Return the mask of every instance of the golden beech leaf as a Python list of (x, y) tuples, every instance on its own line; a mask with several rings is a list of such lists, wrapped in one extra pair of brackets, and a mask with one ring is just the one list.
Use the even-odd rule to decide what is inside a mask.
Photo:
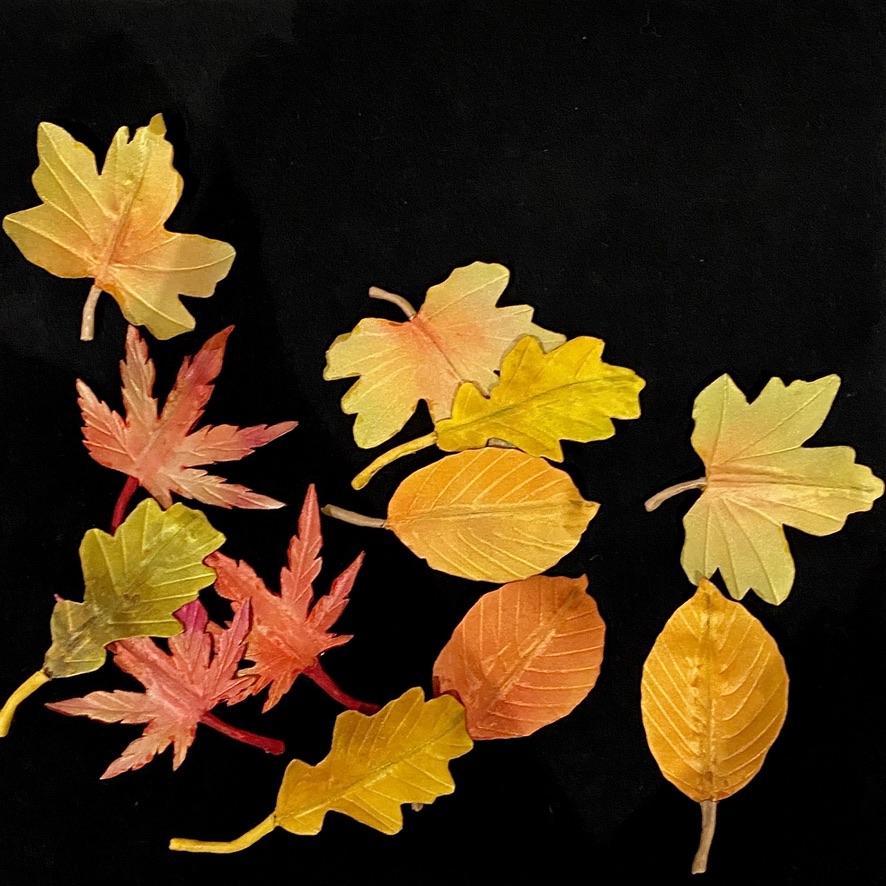
[(193, 852), (230, 853), (246, 848), (278, 826), (298, 835), (314, 835), (321, 830), (327, 812), (336, 811), (389, 835), (402, 830), (402, 803), (427, 804), (455, 789), (447, 764), (470, 750), (473, 744), (466, 730), (464, 708), (450, 695), (425, 701), (422, 689), (415, 687), (371, 716), (348, 710), (337, 717), (329, 755), (315, 767), (296, 759), (287, 766), (274, 813), (240, 838), (227, 842), (208, 842), (185, 839), (172, 839), (170, 849)]
[(760, 769), (767, 752), (781, 730), (787, 711), (788, 677), (784, 662), (772, 637), (742, 605), (726, 599), (713, 584), (703, 578), (695, 595), (672, 615), (657, 639), (643, 669), (641, 692), (642, 717), (650, 749), (665, 777), (702, 807), (703, 831), (692, 873), (704, 872), (716, 821), (716, 804), (744, 787)]
[(586, 336), (573, 339), (548, 352), (537, 339), (524, 335), (505, 356), (500, 372), (500, 380), (488, 396), (475, 384), (467, 381), (458, 388), (450, 417), (437, 421), (434, 433), (399, 446), (377, 459), (354, 479), (354, 488), (362, 488), (377, 471), (400, 456), (436, 443), (439, 448), (450, 452), (483, 447), (491, 441), (506, 443), (531, 455), (562, 461), (561, 439), (587, 442), (608, 438), (616, 432), (611, 418), (630, 419), (640, 416), (639, 393), (646, 383), (631, 370), (602, 362), (603, 341)]
[(847, 446), (805, 448), (802, 444), (820, 428), (829, 411), (841, 381), (834, 374), (812, 382), (796, 381), (786, 386), (778, 377), (770, 380), (758, 398), (751, 404), (727, 374), (708, 385), (695, 401), (692, 445), (706, 465), (706, 478), (679, 484), (653, 496), (645, 505), (650, 512), (673, 494), (700, 487), (704, 492), (683, 519), (686, 537), (681, 560), (689, 579), (695, 583), (719, 570), (732, 597), (740, 599), (751, 589), (768, 602), (778, 605), (789, 596), (796, 570), (783, 528), (787, 525), (821, 537), (841, 530), (849, 514), (870, 509), (874, 501), (883, 494), (885, 484), (866, 467), (855, 463), (855, 451)]
[(465, 706), (469, 734), (474, 740), (525, 736), (567, 715), (587, 696), (597, 680), (603, 656), (604, 625), (594, 600), (586, 593), (587, 578), (535, 576), (522, 581), (510, 583), (481, 597), (460, 623), (433, 666), (435, 694), (450, 693)]
[(42, 205), (6, 216), (2, 226), (28, 260), (55, 275), (66, 278), (91, 278), (95, 281), (84, 307), (81, 339), (93, 338), (95, 304), (102, 291), (115, 297), (126, 319), (134, 325), (144, 325), (157, 338), (166, 339), (194, 328), (194, 319), (179, 300), (179, 296), (209, 297), (217, 284), (228, 272), (236, 254), (230, 244), (196, 235), (169, 232), (163, 227), (180, 199), (184, 182), (172, 164), (173, 147), (165, 138), (166, 129), (162, 115), (156, 115), (130, 139), (127, 126), (117, 130), (99, 174), (94, 153), (59, 126), (44, 122), (39, 125), (37, 145), (40, 161), (32, 180)]
[(17, 705), (47, 680), (84, 674), (99, 669), (106, 659), (106, 646), (114, 641), (141, 636), (170, 637), (182, 632), (182, 624), (172, 613), (196, 599), (200, 590), (214, 583), (215, 571), (204, 565), (202, 560), (221, 546), (225, 537), (211, 526), (204, 514), (177, 503), (164, 512), (155, 501), (148, 498), (139, 504), (112, 536), (96, 528), (86, 532), (79, 550), (85, 585), (84, 602), (58, 599), (51, 616), (52, 643), (45, 657), (43, 668), (14, 693), (0, 712), (0, 736), (6, 735)]
[(573, 549), (600, 505), (584, 500), (568, 475), (542, 460), (513, 449), (488, 448), (453, 454), (413, 473), (400, 484), (389, 504), (387, 520), (368, 518), (330, 505), (322, 509), (325, 514), (359, 525), (391, 529), (412, 552), (427, 561), (431, 567), (464, 578), (498, 582), (524, 579), (550, 568)]
[(339, 336), (328, 350), (324, 379), (331, 380), (360, 376), (341, 401), (346, 414), (356, 414), (354, 437), (360, 448), (372, 448), (395, 436), (413, 414), (420, 399), (426, 401), (434, 421), (449, 416), (457, 388), (462, 382), (471, 381), (485, 394), (495, 384), (502, 357), (520, 337), (527, 334), (536, 336), (546, 350), (565, 342), (565, 337), (532, 324), (533, 309), (526, 305), (495, 307), (507, 284), (510, 271), (501, 265), (476, 262), (454, 270), (446, 281), (429, 289), (424, 303), (418, 313), (401, 297), (373, 288), (369, 295), (397, 303), (409, 317), (405, 323), (372, 318), (362, 320), (352, 332)]

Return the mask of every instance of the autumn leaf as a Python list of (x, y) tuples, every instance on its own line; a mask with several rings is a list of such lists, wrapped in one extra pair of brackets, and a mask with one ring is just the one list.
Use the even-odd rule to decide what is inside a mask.
[(107, 645), (114, 641), (137, 636), (170, 637), (182, 631), (181, 623), (172, 613), (195, 599), (200, 590), (212, 584), (216, 574), (202, 560), (221, 546), (225, 537), (213, 528), (204, 514), (177, 503), (164, 512), (154, 500), (147, 499), (137, 506), (113, 536), (94, 528), (86, 532), (79, 550), (85, 585), (84, 603), (58, 599), (51, 617), (52, 644), (46, 655), (43, 667), (12, 695), (0, 713), (0, 736), (6, 735), (17, 705), (47, 680), (73, 676), (97, 670), (105, 662)]
[(608, 438), (616, 432), (611, 418), (630, 419), (640, 416), (639, 393), (646, 383), (631, 370), (602, 362), (603, 341), (584, 336), (570, 340), (547, 353), (538, 339), (526, 335), (518, 341), (505, 357), (501, 367), (500, 380), (487, 396), (473, 383), (467, 382), (458, 387), (450, 417), (437, 421), (434, 433), (397, 447), (374, 461), (353, 482), (354, 488), (361, 489), (377, 471), (401, 456), (434, 444), (443, 450), (452, 452), (482, 447), (492, 442), (513, 446), (531, 455), (562, 461), (561, 439), (587, 442)]
[(726, 599), (713, 584), (703, 578), (694, 596), (671, 616), (655, 643), (643, 669), (641, 692), (642, 717), (650, 748), (664, 776), (690, 798), (701, 804), (703, 831), (692, 873), (704, 872), (715, 825), (717, 803), (743, 788), (761, 768), (766, 754), (782, 728), (787, 709), (788, 679), (784, 661), (772, 637), (743, 606)]
[(94, 692), (82, 698), (47, 704), (51, 710), (73, 716), (85, 716), (106, 723), (146, 724), (143, 735), (131, 743), (101, 776), (109, 779), (126, 771), (139, 769), (171, 745), (174, 753), (173, 770), (180, 766), (194, 740), (198, 724), (207, 725), (229, 736), (275, 754), (281, 754), (285, 749), (282, 743), (248, 733), (230, 726), (210, 713), (219, 703), (236, 704), (252, 694), (253, 677), (235, 674), (245, 651), (245, 639), (249, 630), (250, 608), (248, 602), (237, 612), (229, 629), (210, 631), (206, 609), (198, 599), (179, 609), (177, 616), (184, 628), (183, 632), (169, 640), (169, 655), (146, 636), (116, 642), (110, 646), (116, 666), (138, 679), (146, 688), (144, 693), (126, 691)]
[(354, 437), (359, 447), (372, 448), (393, 437), (414, 413), (419, 400), (425, 400), (435, 421), (449, 416), (456, 391), (462, 382), (471, 381), (485, 394), (498, 380), (496, 373), (504, 355), (522, 335), (535, 335), (546, 350), (565, 342), (565, 337), (532, 324), (533, 309), (525, 305), (495, 307), (509, 280), (509, 271), (501, 265), (476, 262), (466, 267), (456, 268), (445, 282), (429, 288), (424, 304), (417, 313), (404, 299), (373, 287), (369, 295), (397, 303), (407, 315), (406, 323), (372, 318), (362, 320), (352, 332), (338, 337), (328, 350), (324, 379), (331, 380), (360, 376), (341, 401), (346, 414), (356, 414)]
[(470, 750), (473, 744), (466, 731), (464, 708), (449, 695), (425, 701), (421, 688), (413, 688), (372, 716), (345, 710), (336, 721), (329, 755), (315, 767), (296, 759), (288, 765), (273, 814), (241, 837), (229, 842), (209, 842), (185, 839), (172, 839), (169, 848), (180, 851), (222, 853), (236, 852), (251, 845), (278, 826), (298, 835), (314, 835), (320, 831), (327, 813), (334, 810), (389, 835), (402, 830), (402, 803), (428, 804), (455, 789), (447, 764)]
[(138, 128), (130, 141), (128, 127), (117, 129), (100, 174), (93, 153), (59, 126), (44, 122), (38, 126), (37, 150), (40, 161), (32, 180), (42, 205), (6, 216), (2, 227), (29, 261), (62, 278), (91, 278), (95, 281), (84, 306), (81, 339), (93, 338), (95, 305), (101, 292), (112, 294), (129, 323), (146, 326), (157, 338), (166, 339), (194, 328), (195, 320), (179, 300), (181, 295), (208, 298), (231, 267), (236, 252), (229, 244), (197, 235), (168, 232), (164, 226), (182, 195), (183, 180), (172, 164), (172, 145), (165, 139), (166, 129), (162, 115), (154, 116), (147, 127)]
[(481, 597), (460, 623), (433, 666), (435, 694), (450, 693), (465, 706), (468, 732), (474, 740), (525, 736), (567, 715), (587, 696), (597, 680), (603, 656), (604, 625), (594, 600), (586, 594), (587, 578), (535, 576), (523, 581), (510, 583)]
[(568, 475), (542, 460), (511, 449), (487, 448), (450, 455), (412, 474), (401, 483), (390, 501), (387, 520), (368, 518), (331, 505), (322, 509), (327, 515), (363, 526), (391, 529), (404, 544), (433, 568), (464, 578), (498, 582), (525, 579), (550, 567), (573, 549), (600, 505), (584, 500)]
[(709, 385), (696, 399), (693, 414), (695, 425), (691, 444), (705, 463), (706, 478), (674, 486), (652, 497), (645, 505), (651, 511), (675, 493), (700, 487), (703, 493), (684, 518), (686, 538), (682, 554), (683, 567), (692, 582), (712, 576), (718, 568), (732, 597), (740, 599), (751, 589), (768, 602), (778, 605), (786, 599), (794, 582), (795, 568), (783, 527), (787, 525), (821, 537), (841, 530), (849, 513), (868, 510), (883, 493), (885, 485), (866, 467), (855, 463), (855, 451), (845, 446), (806, 448), (801, 445), (820, 428), (829, 411), (841, 381), (834, 374), (811, 382), (796, 381), (786, 386), (778, 377), (770, 380), (758, 398), (751, 404), (726, 374)]
[(122, 395), (126, 413), (125, 419), (98, 399), (85, 383), (78, 380), (79, 403), (83, 415), (85, 445), (94, 459), (104, 466), (124, 473), (139, 483), (165, 508), (172, 504), (172, 493), (216, 506), (261, 509), (284, 507), (283, 503), (212, 475), (194, 466), (240, 459), (294, 428), (296, 421), (242, 428), (230, 425), (205, 426), (195, 430), (213, 390), (213, 383), (221, 370), (227, 338), (234, 327), (226, 328), (208, 340), (193, 359), (185, 359), (160, 415), (153, 393), (155, 370), (144, 341), (134, 327), (129, 327), (126, 342), (126, 359), (121, 361)]
[(254, 664), (241, 672), (254, 678), (252, 692), (256, 694), (265, 688), (270, 687), (263, 711), (271, 709), (291, 687), (297, 676), (304, 674), (313, 680), (333, 697), (350, 707), (370, 712), (378, 710), (377, 706), (364, 704), (343, 693), (325, 672), (318, 661), (321, 654), (350, 640), (351, 635), (336, 635), (330, 631), (347, 605), (350, 591), (363, 559), (362, 554), (333, 581), (329, 593), (315, 600), (313, 585), (321, 569), (320, 551), (322, 544), (319, 513), (315, 488), (310, 485), (299, 520), (298, 533), (291, 540), (288, 551), (288, 566), (281, 570), (279, 595), (270, 591), (249, 564), (232, 559), (217, 551), (205, 561), (217, 572), (215, 588), (221, 596), (231, 601), (235, 612), (248, 603), (252, 606), (253, 620), (247, 643), (247, 657)]

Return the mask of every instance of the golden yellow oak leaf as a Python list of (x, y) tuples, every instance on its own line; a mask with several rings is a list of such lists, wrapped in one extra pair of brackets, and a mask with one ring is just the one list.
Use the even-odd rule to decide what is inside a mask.
[(95, 281), (84, 307), (81, 339), (93, 338), (95, 303), (103, 290), (114, 296), (129, 323), (146, 326), (157, 338), (166, 339), (194, 328), (195, 320), (179, 300), (179, 296), (209, 297), (217, 284), (228, 272), (236, 254), (229, 244), (197, 235), (172, 233), (163, 227), (181, 197), (183, 181), (172, 165), (173, 146), (165, 139), (166, 129), (162, 115), (156, 115), (130, 139), (127, 126), (117, 130), (99, 174), (94, 153), (59, 126), (43, 122), (38, 129), (37, 149), (40, 161), (32, 180), (42, 205), (6, 216), (2, 226), (28, 260), (55, 275), (66, 278), (91, 278)]
[(601, 358), (604, 343), (597, 338), (583, 337), (573, 339), (548, 352), (536, 338), (525, 336), (519, 340), (503, 359), (498, 383), (487, 397), (474, 383), (466, 382), (458, 388), (450, 417), (437, 421), (434, 433), (399, 446), (377, 459), (353, 480), (354, 488), (361, 489), (377, 471), (403, 455), (434, 444), (445, 451), (453, 452), (482, 447), (492, 441), (516, 447), (531, 455), (562, 461), (561, 439), (587, 442), (608, 438), (616, 432), (611, 418), (635, 419), (640, 415), (639, 394), (646, 382), (629, 369), (604, 363)]
[(331, 380), (360, 376), (341, 400), (346, 414), (355, 414), (354, 439), (361, 448), (373, 448), (394, 436), (414, 413), (419, 400), (426, 400), (434, 421), (449, 416), (456, 391), (461, 383), (471, 381), (485, 394), (498, 380), (496, 373), (504, 355), (520, 337), (527, 334), (536, 336), (546, 350), (565, 342), (565, 337), (532, 324), (533, 309), (526, 305), (495, 307), (507, 284), (510, 271), (501, 265), (476, 262), (454, 270), (445, 282), (431, 287), (420, 310), (416, 313), (404, 298), (373, 288), (369, 295), (398, 303), (409, 318), (404, 323), (375, 318), (363, 319), (352, 332), (337, 337), (328, 351), (324, 379)]
[(410, 803), (428, 804), (455, 790), (448, 763), (472, 749), (472, 742), (465, 727), (465, 709), (450, 695), (425, 701), (422, 689), (415, 687), (370, 716), (349, 710), (337, 716), (329, 755), (315, 767), (296, 759), (287, 766), (274, 813), (246, 834), (230, 842), (209, 842), (185, 839), (172, 839), (170, 849), (193, 852), (230, 853), (246, 848), (278, 826), (298, 835), (314, 835), (321, 830), (327, 812), (337, 811), (388, 835), (401, 831), (403, 823), (401, 804)]
[(324, 508), (323, 513), (360, 525), (391, 529), (406, 546), (435, 569), (468, 579), (502, 582), (524, 579), (550, 568), (574, 548), (600, 505), (584, 500), (569, 476), (545, 461), (513, 449), (489, 448), (453, 454), (413, 473), (400, 484), (389, 503), (387, 520), (364, 517), (331, 505)]
[(52, 643), (46, 654), (43, 667), (16, 690), (0, 712), (0, 737), (7, 734), (16, 706), (47, 680), (84, 674), (97, 669), (106, 661), (106, 645), (114, 641), (139, 636), (170, 637), (182, 632), (182, 623), (172, 613), (196, 599), (200, 590), (212, 584), (217, 574), (202, 561), (224, 543), (224, 536), (213, 528), (204, 514), (178, 503), (163, 511), (152, 498), (140, 503), (112, 536), (95, 528), (86, 532), (79, 549), (85, 587), (83, 603), (58, 598), (50, 619)]
[(703, 834), (692, 872), (704, 872), (716, 818), (716, 804), (742, 788), (756, 775), (787, 717), (788, 674), (774, 639), (742, 605), (726, 599), (710, 581), (702, 580), (694, 596), (671, 616), (657, 640), (643, 668), (641, 688), (641, 711), (649, 746), (664, 776), (685, 794), (702, 805)]
[(846, 446), (806, 448), (801, 445), (820, 428), (829, 411), (841, 381), (834, 374), (812, 382), (796, 381), (786, 386), (778, 377), (770, 380), (758, 398), (751, 404), (727, 374), (710, 384), (695, 400), (692, 445), (705, 464), (706, 478), (679, 484), (652, 497), (645, 506), (651, 511), (672, 494), (699, 487), (703, 493), (683, 519), (686, 535), (681, 562), (691, 582), (709, 577), (719, 570), (731, 595), (740, 600), (750, 588), (766, 601), (777, 605), (786, 599), (794, 582), (795, 568), (783, 528), (786, 524), (819, 537), (841, 530), (849, 513), (868, 510), (883, 493), (885, 484), (866, 467), (855, 463), (855, 451)]

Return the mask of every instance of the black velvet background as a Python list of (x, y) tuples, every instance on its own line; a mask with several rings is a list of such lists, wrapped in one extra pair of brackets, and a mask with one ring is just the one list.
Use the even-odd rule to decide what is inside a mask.
[[(687, 882), (699, 826), (699, 809), (662, 778), (647, 749), (638, 706), (641, 666), (666, 619), (692, 592), (679, 563), (686, 495), (648, 516), (641, 502), (660, 488), (701, 473), (690, 443), (692, 401), (703, 386), (725, 371), (754, 397), (768, 378), (843, 377), (841, 392), (816, 444), (852, 444), (860, 460), (884, 477), (884, 12), (874, 2), (589, 2), (375, 2), (371, 0), (6, 0), (0, 12), (2, 215), (34, 204), (35, 133), (42, 119), (63, 125), (101, 155), (118, 125), (140, 126), (162, 110), (186, 189), (169, 228), (224, 238), (239, 254), (213, 299), (189, 301), (198, 329), (154, 348), (164, 394), (181, 359), (224, 325), (237, 324), (208, 419), (245, 424), (298, 419), (298, 430), (222, 473), (294, 505), (274, 513), (207, 510), (229, 547), (274, 581), (307, 484), (317, 482), (321, 500), (380, 516), (397, 482), (432, 454), (389, 470), (358, 495), (348, 480), (370, 457), (356, 448), (338, 402), (349, 384), (322, 381), (325, 348), (366, 314), (397, 318), (396, 309), (365, 297), (373, 283), (420, 301), (425, 288), (471, 260), (500, 261), (513, 271), (504, 303), (531, 303), (547, 328), (604, 338), (609, 362), (632, 367), (647, 379), (641, 420), (621, 423), (610, 441), (566, 446), (567, 466), (586, 496), (603, 504), (580, 545), (554, 571), (572, 576), (585, 570), (608, 627), (605, 665), (597, 687), (572, 715), (526, 739), (483, 743), (452, 765), (457, 791), (407, 819), (402, 834), (389, 838), (334, 814), (315, 839), (276, 832), (239, 856), (186, 856), (165, 849), (170, 836), (232, 839), (270, 813), (285, 763), (202, 728), (181, 770), (172, 774), (168, 753), (140, 771), (102, 783), (97, 777), (139, 729), (58, 716), (41, 703), (132, 683), (113, 669), (50, 685), (24, 705), (0, 751), (0, 879), (11, 884), (187, 883), (206, 874), (218, 883), (447, 884)], [(791, 598), (777, 609), (749, 594), (746, 604), (776, 638), (792, 675), (785, 729), (752, 784), (721, 806), (708, 884), (886, 883), (883, 739), (886, 622), (883, 503), (829, 538), (787, 532), (799, 568)], [(116, 405), (125, 325), (112, 298), (102, 297), (95, 343), (78, 343), (79, 312), (90, 283), (58, 279), (32, 266), (2, 236), (0, 548), (0, 695), (4, 696), (43, 661), (54, 594), (81, 599), (78, 542), (88, 528), (107, 525), (122, 477), (93, 463), (82, 446), (73, 380), (80, 376)], [(432, 664), (450, 631), (486, 587), (435, 573), (389, 535), (325, 521), (326, 561), (321, 587), (363, 548), (369, 553), (340, 628), (356, 638), (324, 659), (325, 667), (352, 693), (383, 703), (417, 683), (429, 689)], [(292, 754), (314, 763), (325, 755), (338, 707), (305, 680), (270, 714), (260, 718), (254, 700), (225, 714), (234, 723), (285, 739)], [(426, 433), (423, 412), (401, 437)]]

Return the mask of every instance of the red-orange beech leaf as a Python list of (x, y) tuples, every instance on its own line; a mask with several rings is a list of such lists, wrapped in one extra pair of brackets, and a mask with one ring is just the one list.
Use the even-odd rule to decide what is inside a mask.
[(227, 508), (269, 509), (283, 507), (283, 503), (213, 475), (195, 466), (240, 459), (294, 428), (297, 423), (293, 421), (242, 428), (230, 425), (206, 426), (194, 430), (213, 391), (213, 383), (221, 370), (227, 338), (234, 327), (226, 328), (208, 340), (194, 358), (184, 360), (161, 413), (154, 395), (155, 369), (144, 341), (135, 327), (129, 326), (126, 340), (126, 358), (121, 362), (122, 394), (126, 415), (125, 419), (102, 402), (84, 382), (78, 380), (79, 403), (83, 416), (85, 445), (94, 459), (104, 466), (121, 472), (135, 479), (166, 509), (172, 504), (172, 494)]
[(145, 685), (145, 693), (126, 691), (98, 691), (83, 697), (46, 705), (52, 710), (69, 715), (85, 716), (107, 723), (146, 724), (143, 735), (131, 743), (103, 774), (102, 778), (109, 778), (130, 770), (139, 769), (172, 744), (174, 754), (173, 769), (180, 767), (193, 740), (199, 723), (210, 726), (232, 737), (277, 754), (284, 750), (281, 743), (245, 732), (222, 722), (209, 712), (223, 702), (231, 705), (240, 702), (252, 693), (254, 678), (236, 672), (245, 651), (245, 641), (250, 625), (249, 605), (241, 607), (227, 630), (221, 630), (209, 623), (206, 610), (198, 599), (175, 613), (185, 628), (182, 633), (169, 639), (169, 654), (145, 636), (116, 642), (110, 646), (116, 665)]
[(253, 619), (247, 642), (246, 657), (254, 664), (241, 672), (254, 678), (253, 694), (270, 687), (263, 711), (271, 709), (291, 687), (298, 676), (304, 673), (333, 696), (347, 705), (368, 713), (378, 710), (376, 706), (357, 702), (344, 694), (319, 667), (321, 653), (350, 641), (352, 635), (335, 635), (331, 629), (347, 605), (350, 591), (363, 560), (363, 553), (333, 581), (329, 593), (315, 600), (313, 585), (320, 572), (322, 539), (316, 491), (312, 484), (308, 489), (298, 524), (298, 534), (292, 537), (288, 550), (288, 565), (281, 570), (279, 594), (272, 592), (247, 562), (234, 560), (217, 551), (204, 562), (217, 572), (215, 587), (218, 593), (231, 601), (235, 613), (248, 603), (252, 605)]
[(570, 713), (589, 693), (598, 677), (602, 660), (605, 628), (594, 600), (586, 593), (587, 578), (537, 576), (510, 583), (481, 597), (460, 623), (433, 666), (435, 694), (450, 693), (459, 699), (466, 709), (468, 732), (474, 740), (526, 736)]

